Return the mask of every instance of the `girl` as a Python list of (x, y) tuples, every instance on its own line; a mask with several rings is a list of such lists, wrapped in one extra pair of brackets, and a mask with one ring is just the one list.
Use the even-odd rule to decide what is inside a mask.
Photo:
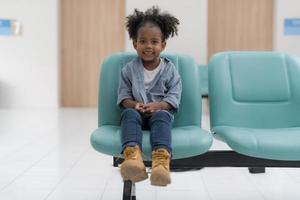
[(121, 137), (123, 153), (125, 161), (121, 164), (121, 174), (124, 180), (130, 180), (134, 182), (142, 181), (148, 178), (141, 154), (142, 148), (142, 129), (150, 129), (150, 139), (152, 150), (152, 173), (150, 179), (152, 185), (161, 186), (165, 186), (171, 183), (169, 169), (169, 165), (172, 152), (171, 141), (171, 129), (174, 118), (173, 114), (177, 111), (180, 101), (182, 87), (180, 77), (173, 63), (168, 59), (160, 56), (160, 54), (165, 48), (167, 39), (171, 36), (177, 35), (177, 28), (179, 21), (173, 16), (167, 13), (162, 13), (158, 7), (153, 7), (143, 12), (135, 9), (134, 13), (126, 18), (126, 26), (129, 33), (129, 37), (133, 40), (133, 46), (137, 52), (138, 57), (124, 66), (121, 72), (120, 82), (118, 92), (118, 99), (117, 104), (124, 109), (121, 116)]

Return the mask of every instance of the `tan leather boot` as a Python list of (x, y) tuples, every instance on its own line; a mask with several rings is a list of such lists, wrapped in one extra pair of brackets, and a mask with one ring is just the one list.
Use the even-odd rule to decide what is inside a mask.
[(143, 161), (140, 148), (137, 146), (133, 147), (127, 147), (123, 152), (124, 158), (125, 160), (124, 161), (121, 165), (121, 175), (124, 181), (125, 180), (129, 180), (135, 183), (136, 182), (142, 181), (148, 178), (148, 174), (146, 173), (146, 169), (144, 164)]
[(150, 178), (151, 182), (151, 185), (160, 186), (166, 186), (166, 185), (171, 183), (170, 172), (169, 168), (170, 162), (170, 156), (169, 152), (166, 149), (160, 148), (152, 152), (152, 173)]

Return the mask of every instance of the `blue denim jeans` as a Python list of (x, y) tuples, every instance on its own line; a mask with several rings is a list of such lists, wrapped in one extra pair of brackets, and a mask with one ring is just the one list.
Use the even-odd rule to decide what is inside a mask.
[(136, 109), (127, 108), (122, 112), (121, 119), (121, 137), (122, 147), (123, 151), (127, 146), (132, 146), (139, 145), (142, 151), (142, 141), (143, 135), (142, 130), (150, 130), (150, 140), (152, 151), (160, 148), (164, 148), (169, 151), (170, 155), (172, 153), (171, 142), (171, 131), (173, 120), (172, 115), (166, 111), (161, 110), (154, 113), (149, 117), (143, 117)]

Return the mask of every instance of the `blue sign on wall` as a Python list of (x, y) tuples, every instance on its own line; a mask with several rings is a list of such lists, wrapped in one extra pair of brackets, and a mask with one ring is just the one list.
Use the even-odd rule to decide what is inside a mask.
[(0, 35), (11, 35), (12, 33), (11, 24), (11, 20), (4, 19), (0, 19)]
[(300, 18), (288, 18), (284, 20), (284, 35), (300, 35)]

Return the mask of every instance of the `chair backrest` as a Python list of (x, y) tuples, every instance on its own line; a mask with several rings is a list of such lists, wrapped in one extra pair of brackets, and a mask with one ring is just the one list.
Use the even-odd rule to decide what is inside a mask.
[(233, 125), (241, 127), (264, 128), (280, 128), (300, 126), (300, 60), (298, 57), (276, 52), (223, 52), (212, 57), (209, 63), (209, 92), (211, 127), (220, 126), (224, 125), (229, 126)]
[(202, 64), (200, 64), (199, 67), (200, 79), (201, 81), (200, 85), (201, 83), (201, 87), (202, 95), (204, 96), (208, 96), (208, 67), (206, 65)]
[[(162, 54), (171, 60), (177, 68), (182, 80), (182, 93), (179, 111), (175, 115), (174, 127), (194, 125), (201, 126), (201, 114), (202, 110), (201, 103), (201, 94), (200, 81), (197, 64), (192, 58), (186, 55), (170, 54)], [(120, 73), (123, 66), (137, 56), (135, 53), (116, 53), (106, 58), (101, 67), (99, 86), (98, 109), (98, 126), (107, 125), (111, 125), (120, 126), (120, 117), (121, 109), (116, 105), (117, 99), (117, 89), (118, 89)]]

